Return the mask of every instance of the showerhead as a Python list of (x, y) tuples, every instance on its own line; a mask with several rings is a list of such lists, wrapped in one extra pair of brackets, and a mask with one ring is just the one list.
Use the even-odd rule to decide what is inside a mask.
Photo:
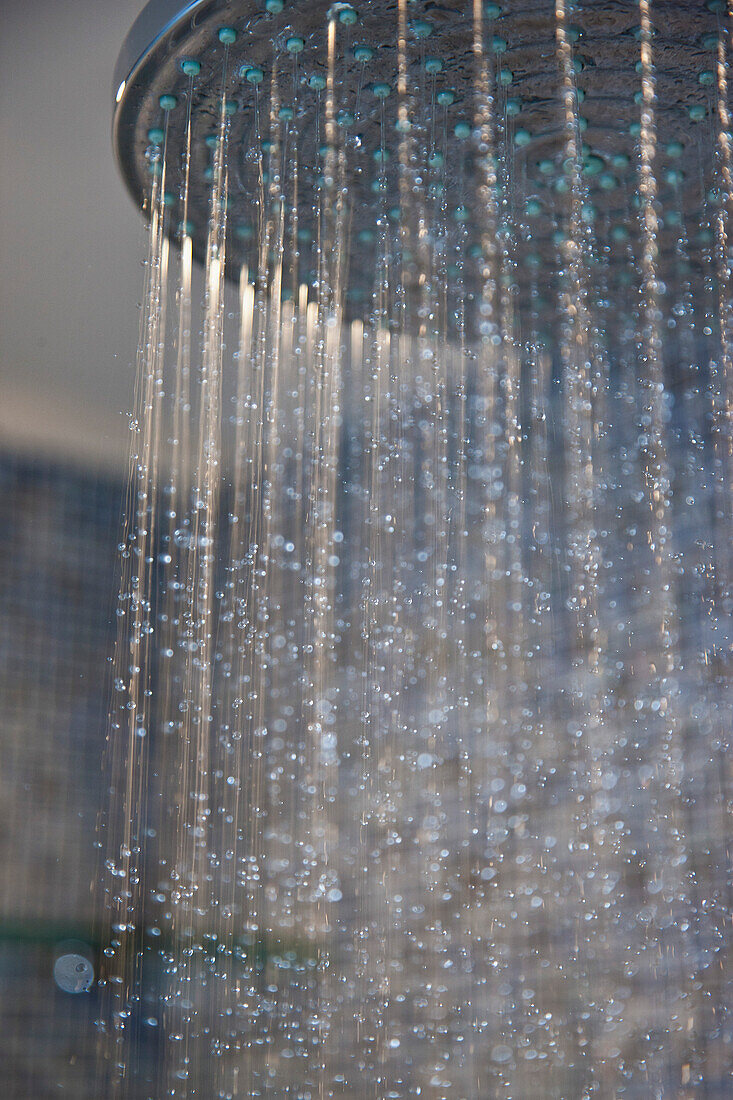
[[(351, 259), (346, 296), (352, 312), (371, 299), (380, 225), (387, 224), (397, 235), (412, 216), (418, 240), (421, 221), (442, 225), (442, 263), (459, 278), (467, 303), (479, 292), (484, 197), (475, 180), (477, 160), (485, 154), (477, 128), (476, 71), (486, 64), (495, 147), (487, 151), (496, 167), (497, 229), (511, 244), (518, 303), (545, 296), (560, 268), (570, 174), (557, 59), (555, 5), (552, 1), (484, 3), (480, 11), (482, 58), (476, 52), (476, 12), (464, 1), (404, 5), (405, 46), (400, 53), (400, 6), (393, 0), (366, 0), (357, 7), (323, 0), (152, 1), (136, 21), (120, 55), (115, 73), (114, 142), (122, 174), (137, 204), (144, 208), (150, 189), (151, 153), (167, 139), (168, 232), (175, 237), (187, 226), (195, 255), (204, 255), (222, 90), (228, 119), (228, 273), (258, 269), (259, 192), (273, 170), (282, 174), (282, 196), (290, 219), (284, 249), (298, 255), (301, 280), (316, 279), (319, 202), (329, 144), (339, 147), (339, 189), (345, 204)], [(639, 17), (636, 4), (612, 3), (568, 6), (568, 34), (577, 102), (578, 157), (583, 193), (582, 217), (614, 279), (633, 280), (631, 240), (638, 230), (638, 156), (642, 94)], [(710, 139), (718, 42), (718, 0), (653, 5), (657, 149), (655, 167), (660, 207), (659, 252), (675, 263), (681, 210), (690, 229), (690, 266), (711, 239), (712, 181), (715, 141)], [(328, 25), (334, 23), (332, 130), (327, 135)], [(190, 183), (183, 210), (186, 130), (190, 110)], [(416, 194), (419, 200), (410, 214), (406, 206)], [(278, 167), (269, 163), (277, 148)]]

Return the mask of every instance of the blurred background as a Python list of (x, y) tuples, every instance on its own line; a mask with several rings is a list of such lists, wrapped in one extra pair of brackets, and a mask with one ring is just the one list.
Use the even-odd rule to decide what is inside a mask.
[(105, 725), (115, 567), (136, 347), (144, 236), (143, 222), (124, 191), (115, 166), (110, 139), (112, 71), (120, 45), (141, 6), (140, 0), (119, 0), (101, 5), (90, 0), (5, 0), (0, 41), (0, 252), (5, 262), (0, 287), (0, 376), (0, 678), (2, 767), (0, 777), (0, 1096), (10, 1099), (95, 1095), (83, 1052), (95, 998), (66, 992), (70, 982), (63, 959), (78, 954), (93, 966), (97, 947), (90, 887), (93, 875), (95, 819), (102, 795), (101, 756)]

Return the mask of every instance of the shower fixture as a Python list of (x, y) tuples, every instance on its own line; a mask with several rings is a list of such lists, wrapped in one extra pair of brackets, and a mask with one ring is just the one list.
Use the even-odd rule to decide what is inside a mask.
[[(497, 176), (495, 229), (512, 253), (512, 280), (520, 312), (528, 312), (534, 284), (540, 283), (540, 328), (551, 327), (567, 227), (564, 214), (573, 175), (560, 99), (554, 1), (482, 3), (479, 53), (476, 38), (476, 6), (468, 2), (406, 3), (402, 29), (395, 0), (372, 0), (357, 6), (313, 0), (176, 3), (153, 0), (135, 22), (117, 62), (114, 79), (114, 144), (121, 173), (137, 206), (149, 205), (151, 154), (166, 138), (170, 151), (166, 188), (170, 209), (166, 231), (176, 240), (187, 229), (198, 257), (205, 253), (212, 176), (224, 79), (229, 152), (227, 273), (237, 278), (242, 265), (257, 272), (257, 195), (273, 149), (298, 152), (297, 194), (283, 188), (292, 239), (285, 238), (286, 264), (297, 251), (300, 280), (317, 279), (318, 198), (329, 148), (343, 157), (338, 184), (349, 213), (350, 263), (346, 279), (347, 310), (352, 317), (368, 311), (373, 290), (370, 277), (378, 261), (380, 218), (404, 232), (407, 215), (405, 192), (422, 193), (423, 221), (444, 204), (442, 235), (446, 282), (459, 274), (468, 314), (481, 294), (482, 230), (486, 228), (486, 204), (475, 178), (481, 157), (476, 81), (483, 65), (490, 76), (493, 169)], [(597, 254), (608, 264), (611, 291), (630, 280), (630, 242), (637, 235), (639, 210), (636, 152), (641, 133), (640, 14), (635, 3), (567, 4), (567, 40), (571, 50), (583, 224), (595, 237)], [(668, 265), (677, 264), (680, 209), (695, 226), (685, 263), (697, 274), (712, 233), (715, 141), (709, 139), (716, 108), (718, 26), (724, 11), (716, 1), (679, 0), (654, 6), (655, 160), (657, 200), (666, 215), (657, 224), (662, 283)], [(181, 205), (185, 145), (191, 145), (185, 227)], [(328, 87), (328, 26), (334, 25), (333, 88)], [(414, 247), (403, 268), (407, 287), (418, 278)], [(426, 158), (421, 164), (416, 149), (427, 141)]]

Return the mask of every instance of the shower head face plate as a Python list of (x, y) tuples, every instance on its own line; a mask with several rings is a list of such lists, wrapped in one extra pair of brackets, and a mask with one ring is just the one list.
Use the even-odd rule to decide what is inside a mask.
[[(365, 0), (355, 7), (316, 0), (200, 0), (190, 3), (153, 0), (142, 12), (122, 50), (115, 75), (114, 143), (122, 175), (136, 203), (145, 209), (150, 192), (151, 138), (160, 143), (167, 123), (166, 186), (171, 236), (181, 231), (186, 122), (191, 111), (190, 180), (186, 216), (195, 256), (204, 254), (210, 208), (212, 167), (224, 82), (228, 116), (228, 274), (237, 275), (243, 263), (256, 271), (262, 172), (267, 182), (273, 148), (281, 159), (282, 191), (303, 281), (316, 279), (319, 207), (325, 155), (324, 112), (329, 17), (335, 24), (334, 106), (336, 145), (347, 200), (351, 258), (347, 298), (353, 312), (371, 299), (380, 225), (386, 217), (394, 228), (405, 222), (404, 149), (409, 146), (410, 187), (443, 233), (446, 264), (459, 269), (468, 302), (480, 293), (478, 227), (482, 221), (476, 178), (474, 27), (470, 5), (461, 0), (408, 4), (405, 60), (406, 96), (399, 97), (398, 5), (392, 0)], [(549, 291), (562, 263), (560, 244), (567, 225), (568, 179), (554, 0), (505, 0), (497, 16), (496, 5), (485, 5), (483, 35), (495, 121), (499, 219), (511, 240), (518, 300)], [(577, 89), (584, 211), (612, 280), (625, 284), (636, 279), (629, 241), (639, 231), (638, 152), (641, 109), (640, 38), (636, 5), (612, 1), (573, 7), (568, 20)], [(680, 211), (691, 236), (687, 263), (694, 272), (715, 231), (715, 129), (718, 15), (698, 0), (653, 5), (657, 140), (655, 166), (660, 211), (659, 250), (662, 263), (679, 264)], [(405, 103), (411, 131), (406, 145), (399, 124), (400, 103)], [(291, 177), (297, 163), (297, 192)]]

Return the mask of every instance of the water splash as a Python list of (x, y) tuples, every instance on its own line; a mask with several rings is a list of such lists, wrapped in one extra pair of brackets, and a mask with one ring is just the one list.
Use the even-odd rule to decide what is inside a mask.
[[(559, 0), (536, 15), (550, 75), (537, 73), (512, 15), (479, 0), (458, 20), (401, 0), (379, 33), (348, 4), (333, 4), (310, 38), (275, 4), (263, 17), (283, 33), (219, 27), (213, 75), (190, 61), (148, 145), (150, 240), (141, 328), (130, 501), (123, 543), (115, 702), (110, 729), (110, 808), (103, 827), (105, 918), (100, 1096), (359, 1096), (685, 1095), (724, 1076), (730, 1037), (724, 1009), (727, 991), (729, 630), (730, 166), (726, 16), (714, 41), (716, 126), (697, 137), (700, 187), (675, 168), (681, 109), (663, 100), (666, 29), (648, 0), (624, 33), (636, 95), (628, 131), (599, 126), (590, 41), (600, 15)], [(693, 233), (704, 212), (714, 230), (698, 263)], [(200, 173), (207, 179), (206, 234), (200, 230)], [(169, 264), (168, 235), (177, 236), (181, 258)]]

